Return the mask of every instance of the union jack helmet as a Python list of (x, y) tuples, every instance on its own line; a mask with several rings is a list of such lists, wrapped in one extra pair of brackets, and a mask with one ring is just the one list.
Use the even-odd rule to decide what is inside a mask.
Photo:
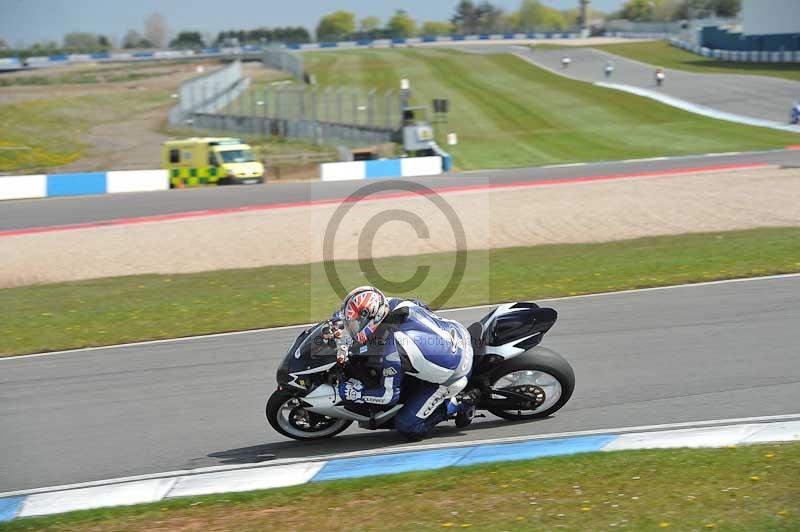
[(388, 301), (382, 292), (373, 286), (361, 286), (350, 292), (343, 301), (341, 314), (346, 328), (354, 340), (362, 344), (366, 344), (388, 313)]

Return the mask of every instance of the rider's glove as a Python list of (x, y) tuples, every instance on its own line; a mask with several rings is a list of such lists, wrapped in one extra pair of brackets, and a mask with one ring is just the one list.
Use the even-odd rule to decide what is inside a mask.
[(343, 400), (348, 401), (357, 402), (361, 400), (362, 396), (363, 384), (358, 379), (350, 379), (347, 381), (339, 383), (337, 389), (339, 397)]

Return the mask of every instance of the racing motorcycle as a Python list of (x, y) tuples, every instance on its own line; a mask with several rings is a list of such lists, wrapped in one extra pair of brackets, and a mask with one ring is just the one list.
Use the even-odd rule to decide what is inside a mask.
[[(482, 319), (468, 327), (473, 347), (473, 370), (468, 384), (462, 394), (471, 393), (476, 410), (485, 410), (506, 420), (528, 420), (549, 416), (564, 406), (573, 393), (575, 382), (574, 372), (570, 365), (560, 354), (539, 345), (543, 337), (556, 322), (557, 311), (529, 302), (519, 302), (500, 305)], [(366, 429), (394, 429), (393, 418), (402, 407), (407, 380), (414, 379), (415, 370), (408, 357), (398, 348), (404, 370), (404, 383), (399, 402), (395, 405), (341, 404), (336, 392), (337, 383), (354, 376), (366, 384), (377, 383), (380, 379), (382, 348), (346, 358), (345, 363), (337, 354), (335, 344), (325, 338), (323, 331), (328, 322), (322, 322), (300, 333), (288, 351), (277, 372), (278, 389), (269, 397), (266, 407), (266, 416), (270, 425), (282, 435), (298, 440), (314, 440), (335, 436), (348, 428), (354, 421)]]

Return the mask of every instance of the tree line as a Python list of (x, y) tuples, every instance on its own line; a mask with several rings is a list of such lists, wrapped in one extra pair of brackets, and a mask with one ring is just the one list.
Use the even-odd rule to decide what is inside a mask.
[(506, 11), (486, 0), (479, 2), (468, 0), (462, 0), (456, 7), (449, 21), (426, 21), (419, 23), (405, 10), (399, 9), (382, 25), (380, 20), (374, 16), (367, 16), (357, 21), (356, 15), (352, 12), (341, 10), (323, 16), (316, 27), (316, 36), (318, 41), (330, 41), (393, 38), (404, 38), (418, 36), (437, 36), (459, 34), (500, 33), (538, 31), (563, 31), (578, 28), (580, 13), (578, 8), (559, 10), (545, 5), (539, 0), (522, 0), (517, 11)]
[[(560, 10), (543, 4), (541, 0), (522, 0), (516, 10), (507, 11), (489, 1), (460, 0), (448, 21), (417, 21), (405, 10), (397, 10), (384, 24), (377, 16), (366, 16), (359, 19), (350, 11), (339, 10), (321, 17), (316, 27), (316, 41), (366, 40), (464, 34), (566, 31), (576, 29), (581, 25), (579, 8)], [(65, 53), (91, 53), (107, 51), (113, 48), (132, 49), (166, 48), (181, 49), (199, 49), (209, 46), (285, 43), (289, 44), (312, 42), (312, 36), (306, 28), (299, 26), (220, 31), (216, 36), (189, 30), (181, 31), (170, 41), (167, 22), (161, 14), (153, 13), (146, 17), (141, 31), (133, 28), (127, 31), (116, 47), (107, 35), (82, 32), (67, 33), (60, 44), (53, 41), (36, 43), (25, 50), (11, 49), (0, 39), (0, 56), (29, 56)], [(703, 18), (711, 16), (735, 17), (741, 9), (741, 0), (627, 0), (618, 11), (607, 16), (639, 22), (660, 22)], [(595, 11), (594, 18), (605, 16)]]
[(741, 9), (741, 0), (627, 0), (618, 12), (612, 14), (612, 18), (624, 19), (636, 22), (663, 22), (707, 18), (713, 16), (725, 18), (729, 18), (737, 16)]

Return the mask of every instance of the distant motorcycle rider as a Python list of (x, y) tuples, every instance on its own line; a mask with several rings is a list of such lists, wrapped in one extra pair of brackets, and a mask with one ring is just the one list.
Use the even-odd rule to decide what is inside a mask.
[(800, 124), (800, 100), (798, 100), (793, 106), (791, 110), (790, 117), (790, 124)]
[(369, 389), (360, 379), (351, 378), (339, 383), (337, 389), (338, 398), (344, 402), (390, 406), (400, 401), (401, 385), (407, 388), (403, 406), (394, 418), (396, 430), (411, 440), (421, 440), (441, 421), (455, 416), (457, 426), (464, 427), (470, 423), (474, 414), (474, 407), (471, 396), (459, 396), (466, 386), (472, 369), (472, 346), (469, 332), (460, 323), (437, 316), (424, 304), (418, 301), (388, 298), (378, 288), (363, 286), (355, 289), (344, 298), (341, 308), (333, 316), (323, 333), (337, 344), (337, 360), (342, 364), (351, 356), (368, 355), (381, 355), (380, 384)]

